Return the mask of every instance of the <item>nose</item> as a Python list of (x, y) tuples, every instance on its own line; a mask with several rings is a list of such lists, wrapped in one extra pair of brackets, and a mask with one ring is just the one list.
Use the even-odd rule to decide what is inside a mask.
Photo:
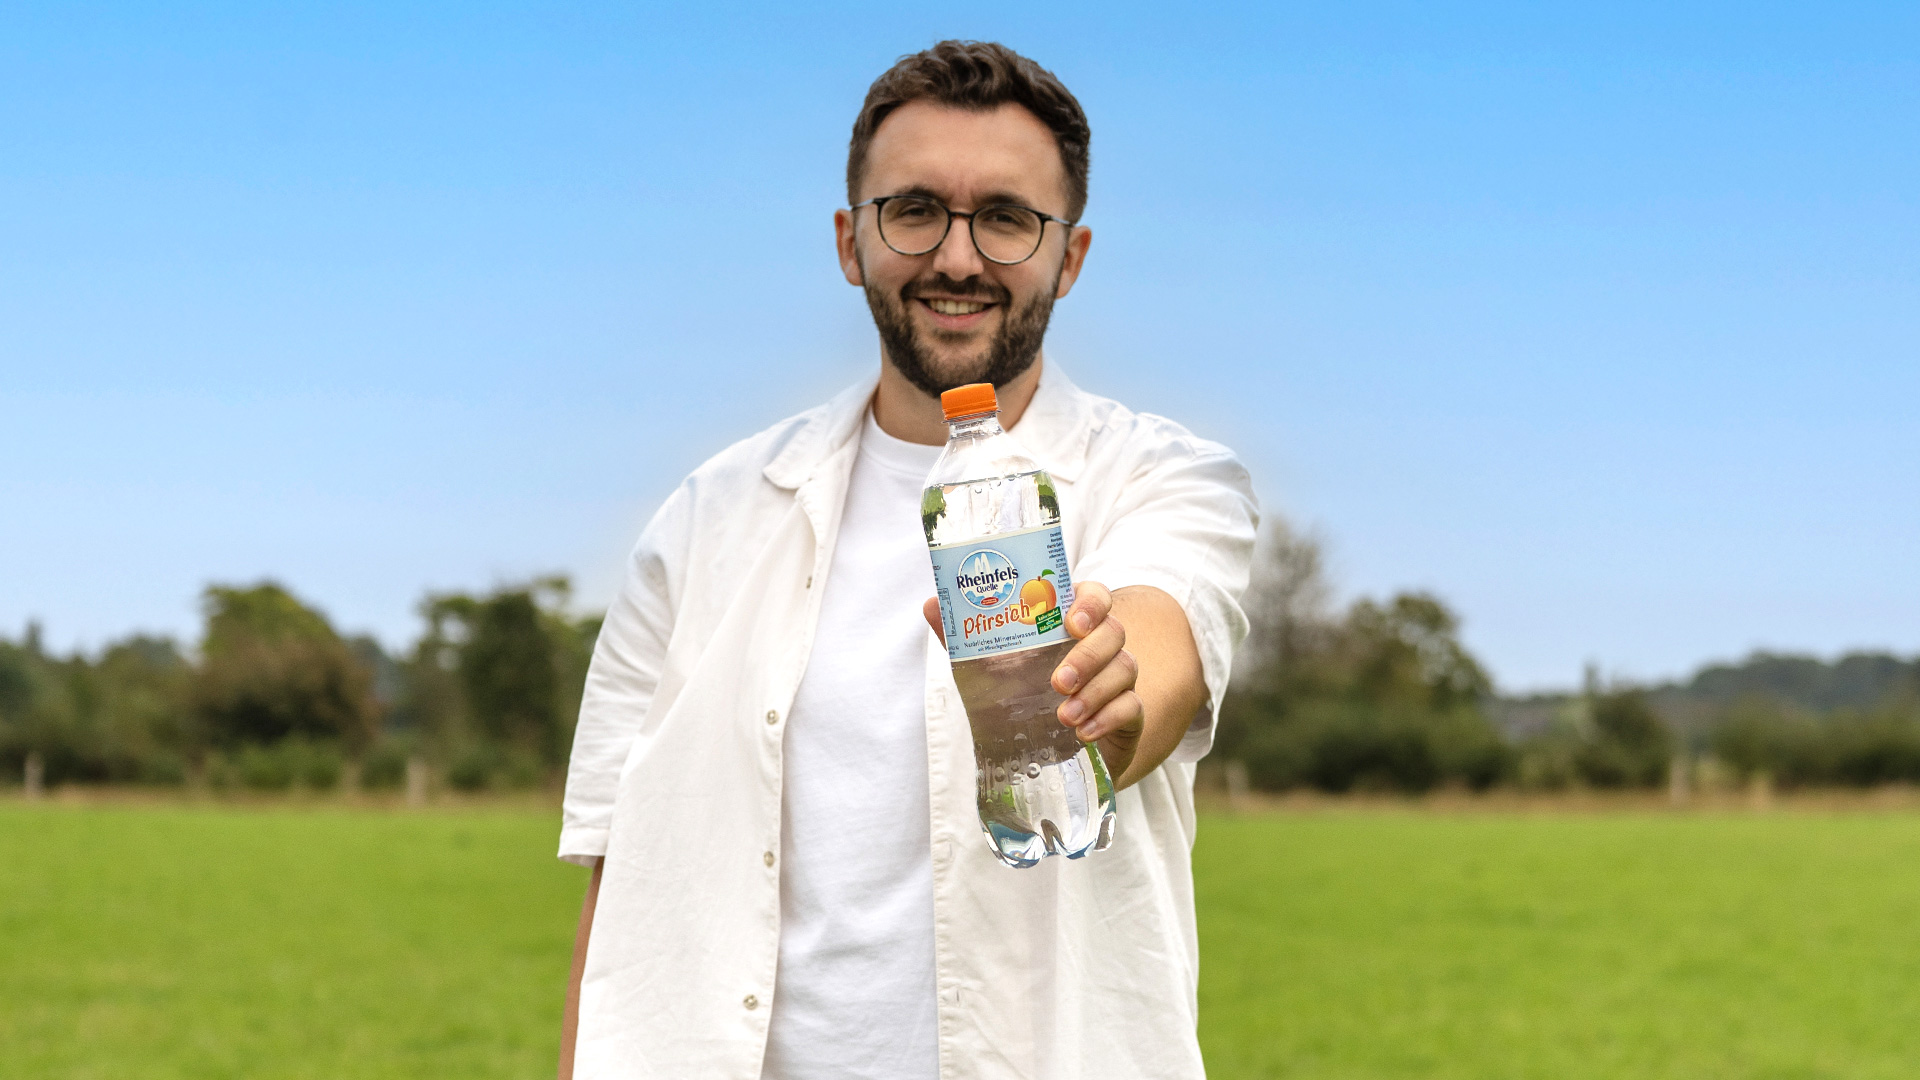
[(965, 280), (983, 272), (985, 264), (973, 241), (970, 218), (955, 217), (943, 241), (933, 253), (934, 269), (957, 281)]

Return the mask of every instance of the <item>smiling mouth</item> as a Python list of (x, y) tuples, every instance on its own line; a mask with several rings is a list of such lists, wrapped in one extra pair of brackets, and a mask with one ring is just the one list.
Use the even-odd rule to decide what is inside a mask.
[(938, 314), (954, 316), (974, 314), (984, 310), (991, 305), (985, 302), (955, 300), (932, 298), (920, 298), (922, 302)]

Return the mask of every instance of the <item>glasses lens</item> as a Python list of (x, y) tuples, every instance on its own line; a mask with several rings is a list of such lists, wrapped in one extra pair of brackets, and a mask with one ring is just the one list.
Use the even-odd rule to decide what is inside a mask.
[(1039, 247), (1044, 222), (1036, 213), (1023, 207), (1003, 205), (983, 207), (973, 218), (973, 230), (975, 241), (983, 255), (997, 263), (1018, 263), (1030, 257)]
[(944, 208), (934, 201), (914, 196), (902, 196), (890, 199), (880, 207), (879, 221), (882, 239), (893, 249), (903, 254), (914, 255), (923, 254), (936, 248), (944, 237), (948, 227), (948, 215)]

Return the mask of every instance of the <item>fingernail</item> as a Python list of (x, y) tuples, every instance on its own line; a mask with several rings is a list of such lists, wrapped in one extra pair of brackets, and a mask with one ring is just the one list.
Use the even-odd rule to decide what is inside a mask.
[(1079, 680), (1077, 671), (1071, 667), (1063, 665), (1057, 669), (1054, 678), (1054, 683), (1062, 693), (1071, 693), (1077, 688)]
[(1070, 699), (1061, 706), (1061, 713), (1066, 722), (1070, 724), (1077, 722), (1085, 711), (1084, 704), (1076, 699)]
[(1091, 630), (1091, 626), (1090, 617), (1083, 613), (1079, 613), (1072, 616), (1074, 629), (1083, 635)]

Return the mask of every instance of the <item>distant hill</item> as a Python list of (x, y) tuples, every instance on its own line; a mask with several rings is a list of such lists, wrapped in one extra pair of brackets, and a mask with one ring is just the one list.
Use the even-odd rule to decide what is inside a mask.
[(1657, 687), (1657, 695), (1719, 706), (1746, 696), (1766, 696), (1812, 712), (1826, 712), (1841, 708), (1869, 708), (1898, 697), (1920, 694), (1920, 657), (1905, 661), (1889, 653), (1869, 652), (1850, 653), (1830, 662), (1811, 657), (1757, 652), (1741, 663), (1706, 665), (1686, 683)]
[[(1667, 721), (1683, 733), (1695, 731), (1718, 710), (1739, 699), (1752, 696), (1770, 699), (1798, 710), (1821, 715), (1839, 709), (1868, 709), (1896, 699), (1920, 699), (1920, 655), (1908, 660), (1886, 652), (1852, 652), (1830, 661), (1811, 656), (1756, 652), (1741, 662), (1707, 664), (1687, 680), (1658, 684), (1645, 688), (1650, 700)], [(1579, 693), (1502, 698), (1491, 704), (1492, 719), (1511, 738), (1536, 734), (1572, 715)]]

